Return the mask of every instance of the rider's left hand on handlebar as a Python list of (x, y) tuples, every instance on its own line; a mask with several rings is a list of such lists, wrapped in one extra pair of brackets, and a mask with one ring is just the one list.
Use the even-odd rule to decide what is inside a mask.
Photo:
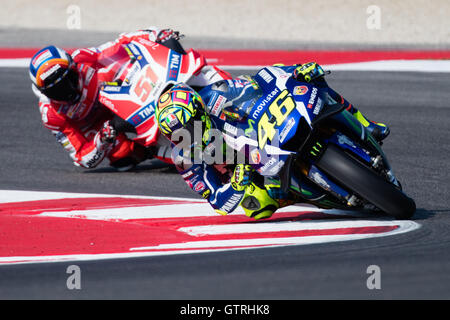
[(161, 43), (162, 43), (172, 38), (176, 39), (174, 40), (179, 40), (181, 36), (180, 35), (179, 31), (175, 31), (171, 29), (162, 29), (164, 30), (160, 30), (156, 38), (156, 42)]
[(306, 82), (310, 82), (316, 79), (325, 75), (324, 71), (320, 65), (314, 62), (310, 62), (299, 66), (294, 70), (293, 75), (294, 78), (299, 81)]

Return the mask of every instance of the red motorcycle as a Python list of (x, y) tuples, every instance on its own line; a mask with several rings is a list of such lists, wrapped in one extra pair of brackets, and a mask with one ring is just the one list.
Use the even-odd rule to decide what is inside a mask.
[(207, 65), (205, 57), (193, 49), (185, 51), (176, 39), (170, 39), (162, 44), (153, 42), (143, 39), (139, 39), (123, 46), (113, 58), (109, 68), (116, 68), (116, 78), (114, 82), (103, 85), (100, 90), (98, 101), (108, 108), (122, 120), (114, 121), (117, 132), (125, 132), (134, 135), (133, 140), (147, 148), (157, 148), (155, 156), (159, 159), (171, 164), (170, 150), (170, 142), (164, 137), (159, 135), (158, 126), (154, 116), (157, 99), (162, 92), (170, 86), (178, 82), (186, 83), (195, 89), (203, 87), (220, 80), (231, 79), (230, 75), (214, 66)]

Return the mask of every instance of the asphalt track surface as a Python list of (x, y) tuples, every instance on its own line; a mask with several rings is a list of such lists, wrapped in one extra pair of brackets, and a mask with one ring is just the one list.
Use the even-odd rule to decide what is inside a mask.
[[(68, 263), (46, 263), (0, 266), (0, 298), (7, 299), (287, 299), (450, 299), (450, 143), (450, 75), (425, 73), (353, 72), (335, 71), (328, 78), (329, 84), (362, 110), (369, 118), (390, 124), (391, 133), (384, 145), (384, 149), (405, 191), (416, 200), (418, 210), (413, 218), (423, 226), (410, 233), (372, 239), (311, 245), (167, 256), (81, 262), (77, 262), (82, 271), (82, 290), (68, 290), (66, 286)], [(27, 70), (22, 68), (1, 68), (0, 73), (0, 189), (101, 193), (182, 197), (196, 197), (174, 171), (146, 162), (132, 172), (118, 173), (104, 166), (89, 171), (75, 167), (47, 129), (42, 126), (36, 100), (31, 91)], [(381, 272), (381, 290), (369, 290), (366, 285), (368, 265), (379, 265)], [(251, 72), (232, 71), (234, 75)]]

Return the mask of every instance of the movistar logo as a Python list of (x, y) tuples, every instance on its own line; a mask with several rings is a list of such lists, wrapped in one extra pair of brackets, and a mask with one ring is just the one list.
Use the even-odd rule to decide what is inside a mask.
[(267, 95), (256, 108), (252, 115), (252, 118), (256, 120), (258, 117), (260, 113), (269, 102), (271, 102), (272, 99), (279, 94), (279, 89), (277, 88), (275, 88), (272, 92)]

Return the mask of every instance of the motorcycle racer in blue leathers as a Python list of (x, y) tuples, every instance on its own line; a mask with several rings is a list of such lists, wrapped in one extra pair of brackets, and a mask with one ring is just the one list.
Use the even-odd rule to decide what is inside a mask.
[[(238, 121), (247, 119), (248, 112), (262, 95), (261, 90), (253, 79), (247, 75), (231, 80), (225, 80), (214, 83), (197, 91), (184, 84), (176, 84), (160, 96), (156, 110), (156, 116), (160, 130), (174, 145), (173, 159), (179, 172), (189, 187), (208, 201), (217, 213), (224, 215), (234, 211), (240, 204), (248, 217), (259, 219), (270, 217), (278, 208), (298, 202), (292, 195), (283, 193), (279, 186), (265, 184), (264, 178), (245, 161), (236, 161), (235, 157), (231, 157), (231, 162), (211, 162), (205, 161), (205, 155), (218, 151), (211, 147), (212, 131), (217, 128), (227, 130), (226, 120)], [(383, 140), (390, 132), (386, 125), (368, 120), (350, 103), (339, 94), (328, 86), (324, 78), (325, 73), (318, 63), (312, 63), (290, 66), (275, 66), (285, 73), (289, 74), (299, 82), (311, 82), (316, 86), (327, 89), (329, 96), (337, 102), (343, 104), (372, 134), (379, 141)], [(195, 136), (195, 122), (201, 122), (201, 128), (200, 138), (195, 141), (189, 140), (187, 149), (177, 148), (180, 129), (188, 132), (191, 138)], [(217, 118), (225, 120), (225, 127), (217, 122)], [(196, 154), (201, 156), (196, 158)]]

